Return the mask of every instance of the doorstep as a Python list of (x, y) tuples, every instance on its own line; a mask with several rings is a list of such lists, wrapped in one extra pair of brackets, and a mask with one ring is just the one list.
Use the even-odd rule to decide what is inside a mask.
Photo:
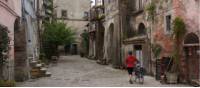
[(190, 84), (193, 86), (198, 87), (200, 86), (200, 81), (198, 80), (191, 80)]

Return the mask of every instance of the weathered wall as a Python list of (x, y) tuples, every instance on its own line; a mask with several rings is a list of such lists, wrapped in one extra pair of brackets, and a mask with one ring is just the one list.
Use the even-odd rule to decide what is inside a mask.
[(80, 34), (84, 32), (82, 31), (88, 28), (86, 26), (88, 23), (89, 22), (84, 19), (84, 14), (85, 12), (89, 12), (90, 6), (90, 0), (54, 0), (54, 5), (56, 8), (55, 7), (55, 12), (57, 16), (57, 18), (61, 18), (61, 11), (63, 10), (67, 10), (67, 18), (69, 18), (64, 20), (64, 21), (68, 27), (69, 26), (73, 28), (72, 29), (76, 32), (76, 44), (78, 44), (78, 53), (80, 50), (80, 46), (81, 38)]
[[(172, 31), (168, 32), (166, 30), (166, 17), (167, 15), (171, 15), (172, 19), (171, 25), (173, 21), (176, 17), (181, 17), (184, 21), (186, 25), (187, 32), (186, 35), (190, 33), (193, 33), (197, 35), (198, 36), (200, 35), (199, 30), (199, 19), (196, 19), (200, 16), (198, 11), (199, 9), (199, 1), (197, 0), (170, 0), (168, 1), (160, 1), (156, 3), (158, 9), (156, 13), (155, 23), (153, 25), (153, 33), (152, 35), (154, 40), (153, 41), (154, 43), (158, 43), (159, 44), (162, 46), (162, 51), (160, 57), (160, 58), (165, 57), (167, 57), (172, 56), (172, 55), (174, 51), (174, 47), (173, 40), (171, 36), (172, 35)], [(182, 66), (185, 66), (187, 64), (183, 64), (181, 63)], [(186, 62), (182, 59), (181, 57), (181, 61)], [(173, 28), (173, 26), (170, 27)], [(182, 53), (184, 53), (183, 51)], [(184, 68), (186, 67), (182, 67)], [(183, 42), (182, 43), (183, 45)]]
[[(105, 26), (105, 30), (104, 47), (105, 50), (104, 55), (104, 59), (106, 59), (108, 63), (112, 63), (113, 67), (119, 67), (121, 63), (121, 55), (120, 38), (120, 28), (121, 28), (120, 24), (119, 13), (118, 0), (113, 0), (113, 1), (109, 3), (108, 0), (105, 0), (105, 14), (106, 16), (104, 26)], [(110, 29), (111, 25), (115, 26), (114, 27), (113, 30)]]
[[(166, 19), (165, 21), (165, 16), (170, 15), (172, 15), (172, 19), (173, 17), (173, 10), (172, 10), (170, 5), (171, 5), (170, 1), (168, 2), (163, 2), (165, 1), (157, 3), (156, 2), (157, 8), (159, 7), (163, 7), (158, 9), (160, 10), (157, 10), (157, 12), (155, 18), (156, 22), (155, 20), (153, 24), (154, 25), (152, 31), (152, 35), (153, 43), (155, 43), (156, 45), (156, 43), (161, 45), (163, 49), (161, 53), (161, 57), (170, 55), (172, 51), (172, 42), (170, 34), (169, 34), (165, 31), (166, 29), (165, 23)], [(150, 22), (150, 26), (152, 25)]]
[(6, 64), (4, 70), (3, 68), (4, 74), (5, 79), (13, 80), (14, 78), (14, 24), (15, 20), (18, 16), (22, 16), (20, 15), (21, 11), (18, 9), (21, 9), (21, 3), (20, 5), (21, 0), (8, 0), (7, 2), (4, 0), (0, 0), (0, 25), (7, 28), (9, 31), (10, 43), (10, 47), (8, 63)]

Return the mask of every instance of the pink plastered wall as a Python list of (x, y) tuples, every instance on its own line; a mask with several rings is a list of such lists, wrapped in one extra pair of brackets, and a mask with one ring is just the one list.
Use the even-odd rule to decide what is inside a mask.
[(187, 29), (188, 33), (192, 33), (190, 32), (197, 33), (199, 30), (199, 15), (200, 17), (199, 8), (199, 3), (200, 1), (198, 0), (174, 0), (174, 3), (173, 3), (175, 10), (175, 16), (179, 16), (183, 18), (185, 22)]
[(7, 2), (4, 0), (0, 0), (0, 25), (4, 27), (6, 27), (9, 32), (10, 42), (10, 46), (9, 57), (10, 59), (14, 59), (14, 23), (17, 17), (21, 17), (21, 0), (8, 0)]

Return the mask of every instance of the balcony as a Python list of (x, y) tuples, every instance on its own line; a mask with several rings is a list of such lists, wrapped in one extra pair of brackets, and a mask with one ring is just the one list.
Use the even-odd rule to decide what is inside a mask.
[(90, 17), (91, 17), (91, 21), (99, 21), (104, 19), (105, 17), (104, 10), (104, 6), (102, 5), (98, 6), (94, 6), (91, 10)]

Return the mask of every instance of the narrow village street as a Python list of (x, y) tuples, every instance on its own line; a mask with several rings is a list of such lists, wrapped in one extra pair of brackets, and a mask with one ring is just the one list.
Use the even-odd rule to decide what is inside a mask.
[[(200, 0), (0, 0), (0, 87), (86, 87), (190, 87), (200, 87)], [(132, 75), (135, 71), (136, 78), (140, 79), (144, 78), (144, 84), (140, 84), (139, 82), (135, 82), (135, 77), (131, 81)]]
[(141, 87), (139, 86), (146, 87), (168, 87), (173, 86), (173, 87), (177, 86), (179, 87), (188, 86), (186, 85), (179, 84), (173, 85), (175, 84), (169, 85), (163, 85), (158, 82), (160, 81), (156, 81), (155, 78), (147, 76), (145, 77), (145, 81), (143, 85), (137, 83), (131, 84), (129, 84), (127, 80), (128, 78), (127, 72), (124, 70), (113, 69), (111, 66), (105, 66), (97, 64), (96, 61), (87, 59), (85, 58), (80, 58), (80, 56), (62, 56), (57, 64), (58, 65), (53, 64), (48, 67), (49, 71), (52, 72), (52, 76), (50, 77), (41, 78), (37, 79), (31, 79), (25, 82), (19, 83), (17, 83), (17, 86), (23, 87), (27, 86), (32, 87), (40, 87), (44, 86), (49, 87), (81, 87), (79, 86), (86, 87), (111, 87), (115, 87), (119, 86), (123, 87), (133, 87), (131, 86), (137, 87)]

